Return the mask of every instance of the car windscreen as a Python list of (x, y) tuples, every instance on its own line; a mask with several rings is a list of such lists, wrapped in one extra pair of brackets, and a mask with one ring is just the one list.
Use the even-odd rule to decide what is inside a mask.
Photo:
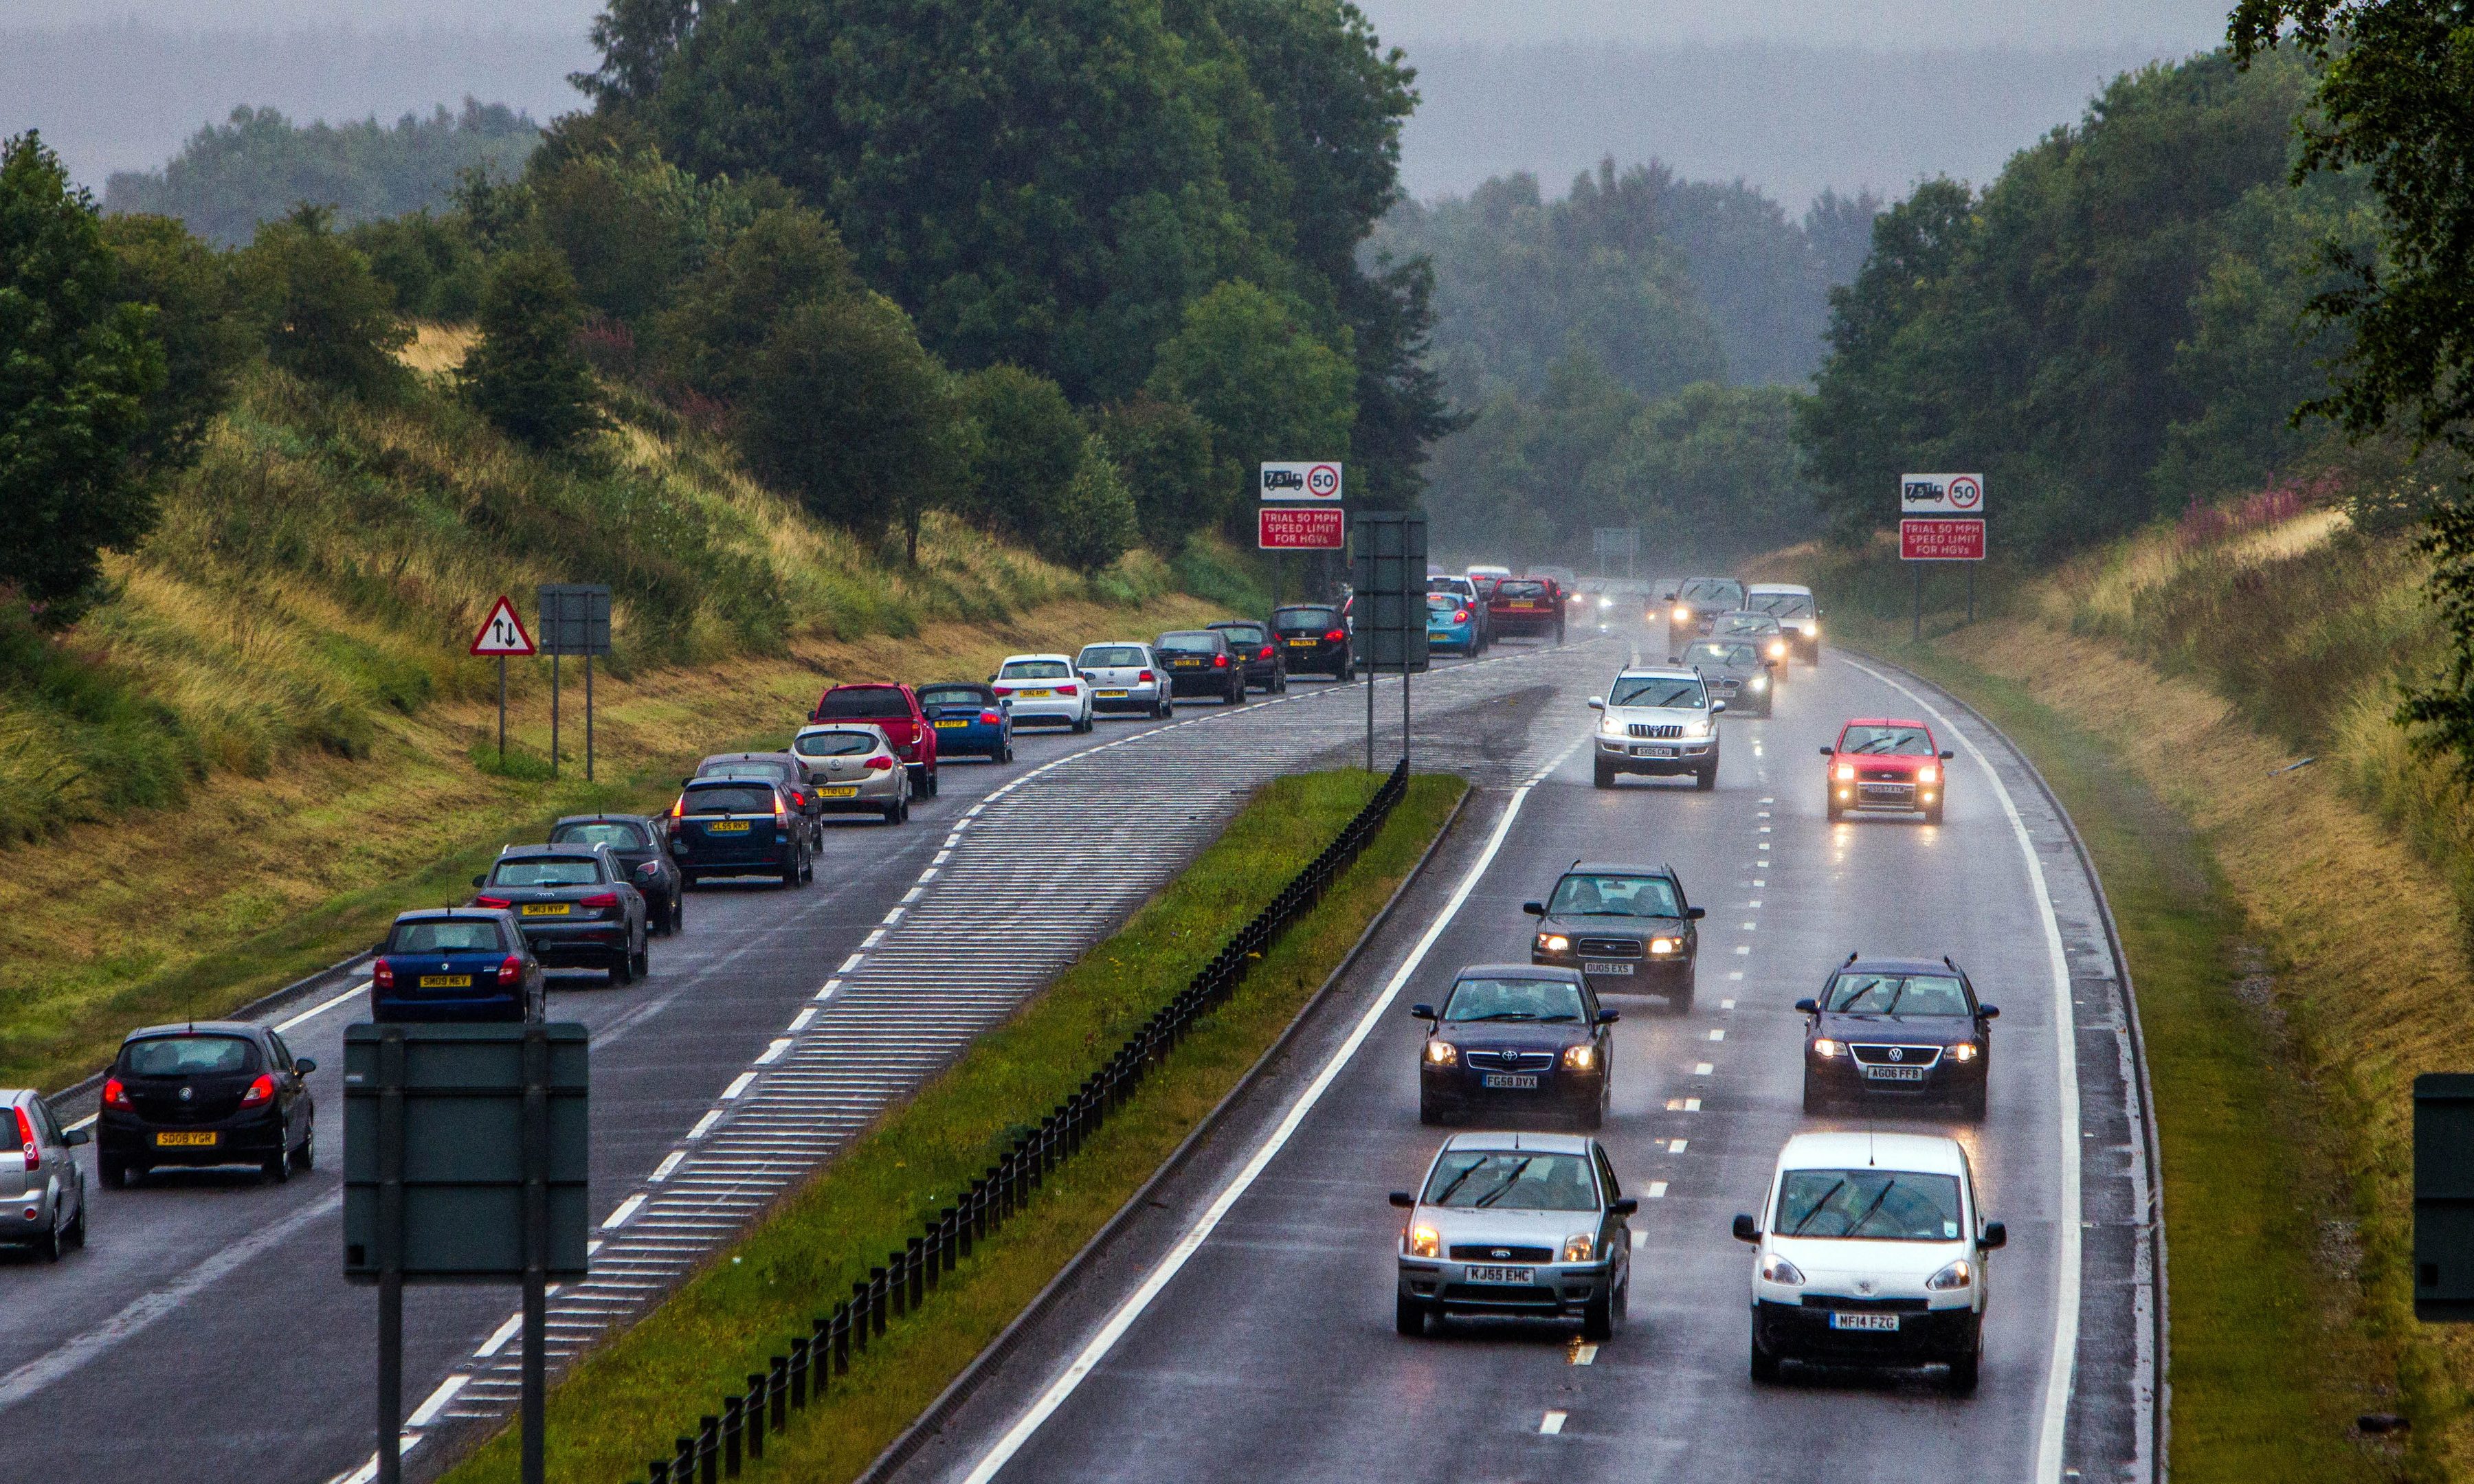
[(982, 707), (991, 704), (985, 694), (973, 686), (944, 686), (925, 688), (916, 693), (923, 707), (946, 706), (951, 707)]
[(1789, 593), (1756, 593), (1749, 598), (1746, 607), (1767, 612), (1779, 618), (1807, 616), (1812, 612), (1813, 601), (1808, 595)]
[(123, 1067), (128, 1074), (150, 1077), (185, 1077), (225, 1073), (245, 1073), (256, 1067), (257, 1052), (252, 1041), (242, 1037), (207, 1034), (145, 1038), (129, 1043), (123, 1053)]
[(1216, 633), (1174, 633), (1162, 634), (1154, 646), (1158, 651), (1185, 653), (1217, 653), (1225, 644)]
[(1920, 727), (1897, 726), (1851, 726), (1844, 730), (1839, 745), (1839, 752), (1881, 755), (1931, 755), (1934, 752), (1928, 732)]
[(1471, 977), (1456, 982), (1442, 1017), (1451, 1021), (1579, 1022), (1584, 1017), (1584, 1007), (1580, 986), (1565, 980)]
[(486, 919), (442, 919), (396, 923), (385, 951), (392, 954), (422, 955), (436, 953), (498, 952), (504, 949), (497, 922)]
[(1687, 647), (1684, 658), (1686, 663), (1722, 667), (1750, 667), (1758, 663), (1754, 647), (1745, 643), (1720, 643), (1704, 641)]
[(1572, 1154), (1516, 1151), (1452, 1150), (1439, 1158), (1422, 1197), (1424, 1204), (1447, 1208), (1532, 1210), (1592, 1211), (1598, 1209), (1597, 1191), (1586, 1158)]
[(1706, 695), (1698, 678), (1644, 677), (1618, 677), (1608, 698), (1608, 706), (1617, 707), (1653, 707), (1699, 709), (1706, 707)]
[[(813, 757), (862, 756), (878, 751), (882, 745), (873, 733), (856, 730), (835, 730), (803, 734), (794, 740), (794, 749), (803, 755)], [(768, 801), (761, 809), (770, 809)]]
[(552, 829), (548, 844), (605, 845), (619, 850), (646, 849), (651, 843), (646, 837), (643, 826), (629, 821), (595, 821), (559, 825)]
[(1427, 597), (1427, 607), (1432, 613), (1452, 613), (1459, 610), (1462, 600), (1458, 594), (1444, 592), (1430, 592)]
[(1500, 582), (1495, 586), (1494, 596), (1509, 600), (1543, 598), (1547, 593), (1546, 584), (1540, 582), (1526, 580), (1508, 579)]
[(1673, 881), (1663, 876), (1651, 876), (1574, 874), (1561, 878), (1547, 905), (1549, 916), (1609, 915), (1652, 918), (1680, 918), (1681, 907)]
[(1340, 626), (1338, 610), (1326, 607), (1297, 607), (1274, 610), (1273, 619), (1274, 629), (1286, 633), (1323, 633)]
[(1702, 604), (1723, 599), (1730, 607), (1740, 602), (1743, 591), (1742, 584), (1730, 580), (1705, 579), (1691, 579), (1684, 583), (1679, 590), (1681, 600)]
[(1427, 581), (1428, 591), (1466, 592), (1467, 588), (1466, 579), (1446, 576), (1430, 576)]
[(1034, 659), (1007, 661), (1001, 669), (1000, 678), (1007, 680), (1065, 680), (1075, 678), (1072, 666), (1064, 660)]
[(491, 878), (492, 884), (512, 887), (548, 887), (594, 884), (603, 880), (597, 859), (582, 856), (522, 858), (498, 861)]
[(770, 788), (713, 786), (689, 789), (684, 797), (684, 812), (690, 814), (723, 814), (772, 813), (775, 807), (775, 796)]
[(1865, 1168), (1789, 1170), (1783, 1177), (1773, 1229), (1775, 1236), (1951, 1242), (1961, 1237), (1962, 1216), (1958, 1180), (1954, 1175)]
[(908, 720), (911, 713), (902, 694), (896, 687), (885, 685), (838, 687), (822, 697), (814, 716), (815, 720), (836, 720), (893, 718)]
[(1148, 662), (1145, 653), (1140, 647), (1131, 645), (1087, 646), (1078, 657), (1077, 665), (1083, 668), (1130, 668), (1143, 666)]
[(1776, 632), (1778, 628), (1776, 619), (1766, 614), (1736, 613), (1724, 616), (1716, 620), (1714, 632), (1721, 634), (1763, 634)]
[(1832, 1012), (1959, 1017), (1971, 1014), (1960, 979), (1953, 975), (1879, 973), (1851, 971), (1835, 975), (1825, 997), (1823, 1008)]

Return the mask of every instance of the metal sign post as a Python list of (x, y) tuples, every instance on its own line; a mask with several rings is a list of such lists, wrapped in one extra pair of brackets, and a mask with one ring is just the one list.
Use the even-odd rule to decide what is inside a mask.
[(594, 734), (593, 657), (611, 652), (611, 591), (605, 585), (542, 585), (538, 590), (543, 638), (542, 648), (553, 660), (553, 730), (552, 769), (555, 776), (558, 753), (559, 656), (580, 654), (586, 660), (586, 765), (588, 781), (594, 777)]
[(500, 766), (504, 767), (506, 745), (506, 661), (509, 657), (532, 657), (536, 652), (535, 644), (510, 601), (503, 593), (497, 601), (472, 643), (470, 653), (476, 657), (496, 657), (497, 672), (497, 745)]

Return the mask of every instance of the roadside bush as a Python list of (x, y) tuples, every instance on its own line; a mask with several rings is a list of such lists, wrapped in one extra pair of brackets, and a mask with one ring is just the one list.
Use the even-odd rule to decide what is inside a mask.
[(1192, 532), (1216, 527), (1225, 513), (1228, 492), (1213, 479), (1210, 428), (1188, 405), (1143, 393), (1124, 402), (1098, 410), (1090, 419), (1094, 432), (1104, 439), (1134, 502), (1141, 539), (1154, 550), (1174, 557)]
[(1041, 554), (1087, 575), (1114, 563), (1139, 538), (1136, 504), (1104, 441), (1095, 435), (1086, 438), (1079, 465), (1044, 524), (1038, 545)]
[(480, 316), (482, 338), (465, 361), (462, 373), (465, 395), (497, 427), (521, 443), (546, 451), (562, 451), (604, 424), (592, 373), (575, 343), (584, 317), (571, 273), (555, 252), (535, 250), (506, 255), (493, 270)]
[(1000, 365), (960, 377), (961, 402), (978, 431), (979, 446), (959, 513), (982, 528), (1037, 547), (1046, 539), (1084, 462), (1085, 431), (1056, 382), (1016, 366)]
[(442, 218), (425, 209), (401, 216), (365, 223), (346, 233), (347, 243), (367, 257), (374, 275), (392, 288), (397, 307), (408, 317), (438, 321), (466, 321), (479, 313), (488, 269), (468, 223), (461, 216)]
[(412, 332), (395, 313), (393, 290), (372, 273), (367, 259), (331, 230), (328, 209), (303, 203), (283, 220), (263, 225), (242, 257), (242, 272), (264, 316), (267, 354), (274, 364), (307, 380), (370, 397), (400, 390), (407, 374), (394, 353), (412, 340)]
[(846, 299), (866, 293), (836, 230), (821, 214), (803, 205), (765, 208), (680, 290), (676, 306), (658, 318), (656, 333), (671, 374), (701, 395), (731, 405), (746, 395), (753, 359), (781, 317), (799, 305), (826, 299)]
[(133, 450), (143, 474), (158, 483), (192, 462), (210, 419), (230, 403), (238, 378), (255, 356), (260, 327), (248, 310), (230, 253), (214, 249), (169, 216), (117, 215), (103, 219), (101, 233), (116, 258), (118, 298), (150, 308), (150, 333), (163, 350), (166, 375), (162, 387), (147, 399), (145, 424)]

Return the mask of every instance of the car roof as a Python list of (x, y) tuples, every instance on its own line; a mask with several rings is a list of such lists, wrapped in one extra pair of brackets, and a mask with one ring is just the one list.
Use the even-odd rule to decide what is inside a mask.
[(497, 921), (513, 916), (504, 909), (466, 906), (410, 909), (398, 914), (394, 922), (399, 924), (408, 922), (467, 920), (484, 920)]
[(1565, 967), (1524, 963), (1482, 963), (1463, 966), (1455, 974), (1455, 980), (1471, 977), (1553, 980), (1581, 983), (1580, 971)]
[(758, 761), (797, 761), (794, 755), (787, 752), (775, 751), (760, 752), (735, 752), (711, 754), (701, 759), (700, 766), (720, 762)]
[(1895, 958), (1870, 958), (1858, 957), (1832, 969), (1833, 976), (1838, 972), (1924, 973), (1946, 974), (1953, 971), (1954, 966), (1936, 960)]
[(1262, 627), (1266, 620), (1249, 618), (1213, 620), (1206, 628), (1217, 630), (1237, 626)]
[(1642, 678), (1699, 679), (1698, 669), (1678, 664), (1654, 666), (1637, 665), (1628, 666), (1618, 672), (1616, 679)]
[(255, 1041), (261, 1040), (267, 1029), (254, 1022), (231, 1020), (200, 1020), (183, 1022), (173, 1022), (144, 1027), (129, 1032), (123, 1042), (145, 1039), (152, 1039), (192, 1034), (234, 1035)]
[(1148, 648), (1152, 641), (1147, 639), (1128, 638), (1112, 638), (1087, 642), (1080, 647), (1083, 652), (1094, 648), (1114, 647), (1133, 647)]
[(1891, 726), (1911, 727), (1930, 730), (1926, 723), (1920, 720), (1908, 718), (1856, 717), (1848, 719), (1843, 725), (1842, 731), (1845, 727), (1867, 726)]
[(1447, 1137), (1443, 1146), (1443, 1150), (1471, 1149), (1529, 1151), (1576, 1154), (1588, 1154), (1594, 1141), (1587, 1135), (1531, 1132), (1495, 1132), (1474, 1131), (1455, 1134)]
[(581, 814), (561, 817), (553, 822), (552, 830), (569, 825), (618, 822), (647, 826), (652, 826), (654, 822), (647, 816), (626, 813), (606, 812), (602, 813)]
[(958, 678), (923, 682), (917, 688), (921, 690), (965, 688), (985, 692), (991, 688), (986, 682)]
[[(690, 778), (684, 786), (689, 789), (707, 789), (726, 787), (756, 787), (778, 788), (781, 780), (759, 776), (710, 775)], [(871, 724), (855, 721), (849, 724), (825, 723), (804, 726), (801, 731), (861, 730)]]
[(1198, 629), (1163, 631), (1159, 636), (1161, 638), (1187, 636), (1219, 637), (1219, 631), (1207, 628)]
[(829, 687), (828, 693), (856, 690), (901, 690), (909, 688), (905, 682), (840, 682)]
[(1776, 1162), (1779, 1169), (1824, 1169), (1870, 1166), (1901, 1171), (1963, 1175), (1965, 1166), (1960, 1144), (1946, 1137), (1911, 1134), (1879, 1134), (1860, 1132), (1802, 1133), (1787, 1139)]
[(1637, 864), (1583, 860), (1571, 864), (1562, 874), (1620, 874), (1674, 876), (1672, 866), (1652, 866)]
[(1747, 586), (1748, 594), (1783, 594), (1811, 596), (1811, 590), (1808, 586), (1791, 584), (1758, 583)]
[(999, 663), (1001, 669), (1003, 665), (1023, 661), (1056, 661), (1071, 664), (1072, 656), (1055, 653), (1026, 653), (1008, 656)]
[[(520, 857), (531, 858), (544, 857), (548, 858), (589, 856), (607, 850), (608, 847), (598, 842), (508, 844), (502, 847), (500, 859)], [(727, 783), (739, 783), (748, 781), (740, 779), (716, 779), (712, 781)]]

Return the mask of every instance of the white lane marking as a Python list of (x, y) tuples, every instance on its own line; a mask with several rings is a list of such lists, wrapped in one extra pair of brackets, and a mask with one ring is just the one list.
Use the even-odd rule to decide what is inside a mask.
[(869, 932), (861, 945), (861, 949), (871, 949), (879, 945), (886, 932), (886, 927), (879, 926)]
[(1595, 1344), (1581, 1343), (1574, 1345), (1569, 1354), (1570, 1364), (1577, 1366), (1589, 1366), (1593, 1364), (1598, 1349)]
[(1749, 955), (1751, 949), (1749, 945), (1738, 945), (1733, 950), (1735, 954), (1740, 956)]
[(137, 1298), (107, 1319), (0, 1377), (0, 1411), (12, 1406), (49, 1386), (170, 1313), (199, 1292), (280, 1244), (309, 1223), (333, 1215), (342, 1208), (340, 1190), (300, 1208), (205, 1259), (170, 1282)]
[(1746, 907), (1752, 909), (1758, 909), (1762, 904), (1761, 898), (1751, 898), (1746, 903)]
[(1766, 883), (1764, 878), (1754, 878), (1750, 883), (1756, 887), (1764, 887)]
[(493, 1358), (521, 1332), (523, 1315), (521, 1309), (509, 1317), (474, 1352), (476, 1358)]
[(1950, 736), (1954, 736), (1987, 779), (2010, 826), (2026, 871), (2046, 938), (2054, 1006), (2061, 1199), (2056, 1222), (2059, 1249), (2055, 1278), (2055, 1327), (2049, 1361), (2034, 1477), (2050, 1480), (2062, 1478), (2064, 1440), (2075, 1355), (2081, 1280), (2082, 1212), (2078, 1089), (2075, 1063), (2075, 1029), (2068, 960), (2039, 856), (2006, 784), (1977, 745), (1932, 704), (1898, 680), (1841, 655), (1840, 659), (1912, 700)]
[(813, 1021), (816, 1013), (815, 1007), (812, 1005), (798, 1012), (786, 1028), (789, 1032), (794, 1034), (805, 1030)]
[(842, 981), (837, 977), (827, 981), (813, 997), (816, 1002), (822, 1002), (831, 998), (841, 986)]
[(1038, 1429), (1088, 1377), (1201, 1246), (1284, 1147), (1369, 1037), (1458, 914), (1496, 856), (1532, 790), (1588, 740), (1584, 736), (1515, 791), (1492, 833), (1439, 912), (1351, 1030), (1258, 1148), (1180, 1239), (1058, 1376), (980, 1460), (963, 1484), (989, 1484)]
[(1756, 930), (1757, 925), (1755, 922), (1748, 921), (1742, 923), (1741, 930), (1746, 931), (1752, 931)]
[(687, 1153), (683, 1150), (673, 1150), (661, 1161), (647, 1178), (647, 1184), (658, 1184), (666, 1180), (678, 1166), (684, 1160)]
[(273, 1029), (279, 1034), (285, 1033), (365, 992), (371, 988), (372, 981), (365, 979), (351, 988), (311, 1008), (279, 1022)]
[[(1766, 834), (1772, 832), (1773, 826), (1761, 826), (1757, 827), (1758, 833)], [(1759, 848), (1766, 848), (1766, 843), (1762, 843)]]
[(1724, 1028), (1711, 1028), (1708, 1035), (1708, 1040), (1711, 1041), (1722, 1041), (1726, 1034)]
[(1539, 1430), (1541, 1435), (1556, 1435), (1562, 1433), (1568, 1413), (1561, 1410), (1549, 1410), (1544, 1413)]
[(641, 1192), (629, 1195), (601, 1222), (601, 1229), (606, 1231), (618, 1229), (641, 1209), (646, 1200), (646, 1194)]
[(726, 1101), (735, 1099), (741, 1095), (756, 1079), (757, 1074), (752, 1071), (746, 1071), (741, 1073), (729, 1084), (720, 1095), (720, 1099)]
[[(376, 1455), (375, 1452), (357, 1469), (329, 1480), (327, 1484), (370, 1484), (376, 1476), (378, 1470)], [(400, 1434), (399, 1447), (399, 1458), (410, 1453), (425, 1434), (407, 1431)]]
[[(1731, 1011), (1735, 1008), (1735, 1000), (1732, 998), (1723, 998), (1720, 1003), (1721, 1011)], [(1741, 973), (1731, 974), (1732, 978), (1741, 979)]]
[(1669, 1140), (1667, 1152), (1671, 1155), (1680, 1155), (1686, 1152), (1688, 1141), (1683, 1137)]
[(898, 923), (907, 910), (904, 906), (897, 905), (889, 909), (882, 921), (884, 926), (888, 928)]
[[(1661, 1199), (1664, 1198), (1669, 1187), (1669, 1183), (1665, 1181), (1652, 1181), (1649, 1186), (1648, 1195), (1650, 1199)], [(1637, 1238), (1646, 1233), (1636, 1233)]]
[(938, 851), (932, 859), (932, 868), (941, 866), (951, 859), (952, 850), (949, 849)]
[(1714, 1068), (1713, 1064), (1704, 1062), (1696, 1064), (1693, 1074), (1697, 1076), (1709, 1076), (1713, 1074)]
[(837, 971), (837, 975), (846, 975), (854, 972), (864, 960), (864, 953), (856, 951), (849, 955)]
[(404, 1426), (416, 1428), (428, 1425), (471, 1378), (470, 1374), (450, 1374), (405, 1420)]
[[(779, 1038), (771, 1040), (765, 1050), (755, 1058), (753, 1065), (769, 1065), (778, 1060), (792, 1047), (795, 1042), (790, 1038)], [(742, 1073), (742, 1079), (753, 1074)]]
[(1775, 802), (1775, 799), (1771, 797), (1760, 797), (1758, 802), (1763, 804), (1771, 804)]
[(723, 1112), (717, 1108), (710, 1110), (700, 1117), (686, 1137), (691, 1140), (699, 1139), (720, 1121)]
[[(917, 901), (924, 894), (924, 888), (916, 885), (909, 890), (901, 899), (902, 904), (907, 905)], [(924, 881), (934, 875), (934, 867), (922, 873), (919, 879)]]

